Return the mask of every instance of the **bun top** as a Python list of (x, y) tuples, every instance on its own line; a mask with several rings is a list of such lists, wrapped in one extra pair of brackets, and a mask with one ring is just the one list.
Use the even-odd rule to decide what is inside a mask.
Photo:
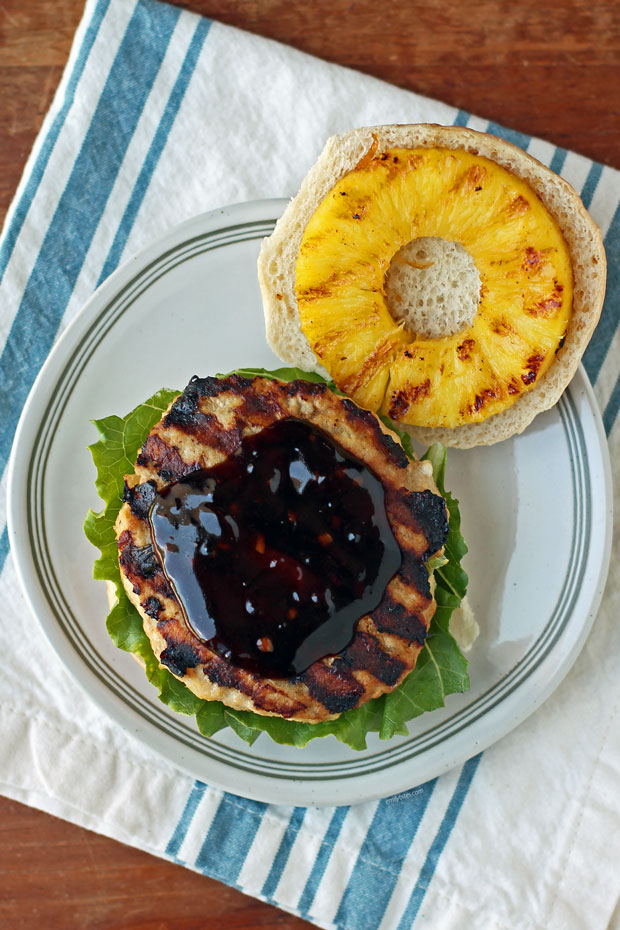
[[(343, 177), (377, 153), (392, 149), (457, 149), (491, 160), (530, 186), (556, 222), (569, 253), (573, 279), (572, 307), (564, 340), (546, 372), (509, 407), (480, 421), (456, 426), (404, 426), (412, 435), (426, 443), (436, 441), (461, 448), (493, 443), (523, 431), (537, 414), (555, 404), (574, 374), (600, 316), (605, 290), (606, 263), (601, 234), (571, 185), (517, 147), (494, 136), (459, 127), (415, 124), (363, 128), (330, 138), (269, 238), (264, 240), (257, 265), (265, 314), (267, 342), (285, 362), (325, 375), (329, 374), (313, 351), (301, 325), (296, 290), (295, 269), (306, 228), (321, 203)], [(471, 293), (476, 284), (475, 269), (457, 266), (459, 301), (448, 302), (445, 319), (453, 326), (461, 313), (467, 323), (468, 308), (462, 309), (463, 298), (471, 304)], [(402, 307), (402, 319), (412, 312), (415, 278), (397, 273), (385, 282), (392, 291), (391, 307)], [(442, 281), (433, 278), (421, 303), (436, 307)], [(426, 334), (432, 338), (440, 337), (442, 325), (432, 313), (436, 329)], [(415, 316), (415, 329), (424, 331), (424, 312)], [(401, 247), (396, 242), (394, 252)]]

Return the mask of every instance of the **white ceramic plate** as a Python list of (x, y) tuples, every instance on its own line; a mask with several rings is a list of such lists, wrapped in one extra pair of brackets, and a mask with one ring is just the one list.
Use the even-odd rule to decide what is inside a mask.
[(208, 740), (199, 734), (192, 719), (173, 713), (160, 703), (137, 663), (113, 646), (105, 631), (106, 600), (103, 583), (91, 580), (95, 552), (82, 533), (82, 522), (89, 506), (100, 509), (88, 445), (97, 438), (90, 419), (127, 412), (161, 387), (182, 388), (193, 374), (206, 375), (243, 366), (279, 367), (280, 363), (266, 345), (255, 265), (261, 239), (271, 231), (285, 201), (263, 201), (225, 208), (190, 220), (120, 268), (98, 290), (56, 346), (36, 382), (22, 416), (14, 446), (10, 473), (9, 533), (24, 591), (48, 638), (76, 679), (117, 723), (193, 776), (241, 795), (262, 801), (301, 804), (346, 804), (401, 792), (445, 771), (493, 743), (535, 710), (555, 689), (577, 657), (596, 613), (608, 569), (611, 529), (611, 479), (606, 442), (592, 391), (582, 370), (556, 407), (538, 418), (523, 435), (489, 448), (449, 452), (447, 484), (461, 500), (463, 528), (471, 550), (465, 564), (470, 576), (470, 599), (482, 631), (470, 657), (471, 691), (448, 697), (445, 708), (412, 721), (409, 735), (384, 742), (371, 735), (367, 751), (357, 753), (329, 737), (299, 749), (276, 746), (264, 733), (251, 748), (228, 730)]

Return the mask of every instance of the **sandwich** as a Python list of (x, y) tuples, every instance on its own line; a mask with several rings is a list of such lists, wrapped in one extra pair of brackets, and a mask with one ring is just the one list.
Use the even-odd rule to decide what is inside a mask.
[[(458, 503), (445, 488), (446, 445), (464, 448), (501, 441), (522, 431), (539, 412), (555, 404), (576, 369), (601, 312), (605, 283), (605, 259), (600, 232), (569, 185), (522, 151), (493, 137), (463, 129), (421, 125), (366, 128), (331, 139), (261, 250), (258, 265), (268, 343), (293, 368), (192, 378), (183, 391), (162, 391), (126, 416), (97, 422), (102, 438), (92, 448), (105, 510), (87, 515), (86, 535), (101, 551), (94, 575), (107, 581), (112, 595), (108, 629), (116, 644), (138, 656), (165, 703), (194, 717), (205, 737), (227, 726), (250, 744), (263, 732), (277, 742), (299, 746), (328, 734), (362, 750), (371, 731), (386, 739), (407, 732), (407, 722), (469, 686), (466, 660), (453, 634), (458, 613), (466, 649), (477, 631), (465, 602), (467, 584)], [(420, 459), (414, 454), (412, 438), (430, 447)]]

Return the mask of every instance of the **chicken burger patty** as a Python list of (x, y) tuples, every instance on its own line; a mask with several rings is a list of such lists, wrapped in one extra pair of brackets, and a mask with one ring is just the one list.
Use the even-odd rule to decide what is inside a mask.
[(376, 416), (329, 390), (325, 384), (299, 380), (286, 383), (261, 377), (249, 379), (234, 375), (224, 378), (193, 378), (150, 432), (137, 457), (134, 473), (125, 477), (124, 501), (116, 522), (121, 576), (129, 597), (138, 610), (157, 659), (198, 696), (237, 709), (313, 723), (329, 719), (396, 688), (414, 668), (435, 609), (426, 562), (443, 547), (448, 533), (447, 508), (434, 483), (430, 463), (409, 460), (396, 437)]

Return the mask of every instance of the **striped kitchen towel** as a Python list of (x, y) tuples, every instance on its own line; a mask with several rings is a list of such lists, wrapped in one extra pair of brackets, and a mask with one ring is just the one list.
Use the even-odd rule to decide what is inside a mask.
[[(366, 930), (418, 927), (595, 930), (620, 925), (617, 903), (620, 890), (620, 727), (616, 726), (620, 686), (616, 657), (620, 654), (619, 579), (611, 577), (598, 619), (574, 672), (537, 713), (496, 745), (452, 771), (393, 798), (346, 807), (303, 808), (250, 801), (196, 782), (118, 728), (86, 697), (55, 656), (24, 602), (8, 547), (4, 492), (0, 498), (1, 632), (5, 658), (0, 683), (0, 788), (6, 795), (214, 877), (326, 927)], [(620, 177), (617, 171), (429, 100), (153, 0), (89, 0), (62, 81), (35, 145), (8, 216), (1, 242), (0, 372), (2, 489), (15, 426), (33, 381), (54, 342), (101, 281), (123, 260), (182, 220), (214, 207), (248, 200), (292, 195), (329, 135), (358, 125), (423, 121), (464, 124), (509, 138), (565, 176), (575, 186), (603, 231), (609, 260), (608, 295), (600, 324), (583, 360), (604, 418), (614, 464), (619, 447)], [(616, 537), (612, 566), (620, 554)]]

